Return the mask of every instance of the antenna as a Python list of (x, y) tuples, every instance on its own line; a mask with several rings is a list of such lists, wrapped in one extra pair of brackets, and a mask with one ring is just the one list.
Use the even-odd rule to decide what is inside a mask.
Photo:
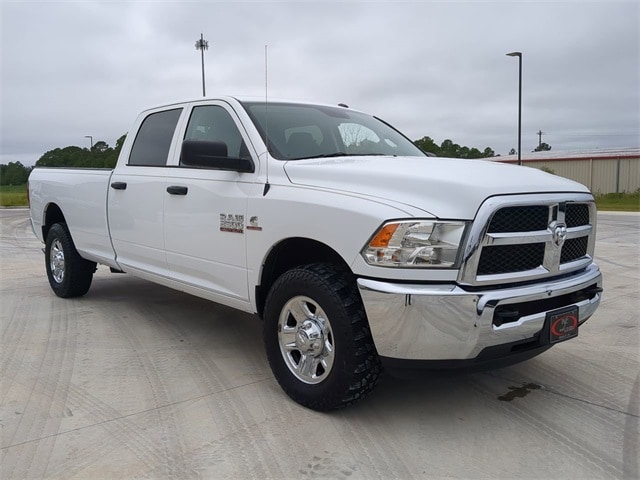
[(265, 44), (265, 63), (264, 61), (265, 69), (265, 141), (266, 151), (265, 155), (266, 173), (266, 181), (263, 193), (263, 196), (267, 196), (266, 195), (270, 189), (269, 178), (269, 142), (268, 119), (268, 71), (267, 67), (268, 63), (268, 45)]

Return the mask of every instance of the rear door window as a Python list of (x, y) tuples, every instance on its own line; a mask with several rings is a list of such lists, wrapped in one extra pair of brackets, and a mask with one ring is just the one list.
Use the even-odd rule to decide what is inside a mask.
[(146, 117), (140, 127), (132, 148), (128, 164), (134, 166), (165, 166), (168, 159), (169, 151), (178, 120), (183, 109), (179, 108), (160, 112), (153, 113)]

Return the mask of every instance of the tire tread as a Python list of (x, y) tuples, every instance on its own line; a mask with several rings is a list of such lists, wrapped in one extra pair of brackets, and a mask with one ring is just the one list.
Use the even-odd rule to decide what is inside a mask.
[[(329, 289), (339, 302), (344, 310), (345, 318), (349, 319), (352, 335), (354, 363), (350, 373), (351, 377), (348, 387), (343, 391), (333, 392), (320, 398), (310, 399), (299, 394), (276, 376), (281, 386), (290, 397), (299, 403), (315, 410), (323, 411), (341, 408), (351, 405), (365, 398), (374, 388), (382, 371), (361, 299), (351, 272), (331, 264), (318, 263), (306, 265), (286, 272), (275, 282), (267, 298), (265, 313), (269, 310), (273, 295), (285, 283), (307, 282), (318, 283)], [(265, 323), (265, 343), (269, 334)], [(269, 360), (273, 370), (275, 368), (270, 354)]]
[[(76, 248), (70, 233), (65, 223), (56, 223), (50, 228), (47, 237), (45, 258), (46, 270), (50, 285), (55, 294), (62, 298), (70, 298), (82, 296), (86, 294), (91, 286), (93, 274), (96, 268), (96, 263), (87, 260), (81, 257)], [(51, 245), (56, 238), (60, 240), (65, 256), (65, 267), (64, 278), (62, 282), (58, 283), (53, 280), (52, 274), (50, 268), (50, 253)]]

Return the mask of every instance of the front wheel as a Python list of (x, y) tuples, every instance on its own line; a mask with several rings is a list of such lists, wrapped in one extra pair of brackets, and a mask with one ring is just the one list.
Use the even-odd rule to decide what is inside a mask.
[(314, 264), (293, 269), (284, 273), (271, 288), (265, 305), (264, 338), (267, 355), (274, 375), (285, 392), (295, 401), (314, 410), (325, 411), (349, 405), (363, 398), (375, 387), (381, 370), (362, 303), (351, 274), (329, 264)]
[(88, 261), (82, 258), (77, 251), (70, 234), (65, 224), (58, 223), (51, 226), (47, 235), (45, 250), (45, 260), (47, 275), (51, 288), (57, 296), (64, 298), (75, 297), (85, 295), (91, 286), (93, 274), (96, 268), (96, 263)]

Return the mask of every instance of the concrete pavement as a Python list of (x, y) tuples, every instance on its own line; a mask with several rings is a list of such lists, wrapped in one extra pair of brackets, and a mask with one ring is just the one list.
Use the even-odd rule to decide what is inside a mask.
[(96, 479), (105, 478), (338, 478), (347, 479), (396, 478), (638, 478), (640, 398), (640, 215), (600, 213), (596, 255), (604, 274), (605, 292), (600, 311), (581, 328), (579, 336), (523, 364), (486, 373), (429, 375), (415, 381), (384, 376), (375, 393), (355, 407), (327, 414), (310, 411), (294, 403), (280, 390), (268, 367), (261, 340), (261, 324), (258, 318), (125, 275), (114, 275), (101, 266), (86, 297), (67, 301), (56, 297), (48, 287), (41, 247), (30, 230), (26, 210), (0, 210), (0, 330), (0, 416), (1, 438), (0, 476), (2, 480), (34, 478)]

